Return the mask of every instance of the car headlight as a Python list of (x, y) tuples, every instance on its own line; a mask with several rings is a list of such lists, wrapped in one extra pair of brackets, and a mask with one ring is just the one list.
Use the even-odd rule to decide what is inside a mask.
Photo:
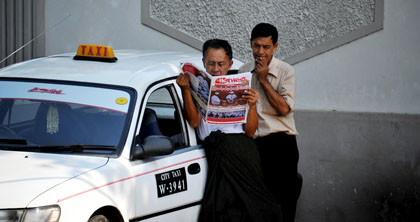
[(46, 206), (48, 207), (43, 207), (23, 209), (18, 209), (0, 210), (0, 222), (58, 222), (60, 217), (60, 207), (58, 206)]
[(20, 222), (22, 218), (25, 211), (23, 210), (0, 210), (0, 222)]

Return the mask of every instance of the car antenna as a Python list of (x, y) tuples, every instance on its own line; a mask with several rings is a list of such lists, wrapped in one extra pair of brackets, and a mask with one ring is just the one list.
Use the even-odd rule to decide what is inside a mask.
[(70, 14), (67, 15), (67, 16), (61, 19), (61, 20), (47, 28), (47, 29), (39, 34), (16, 50), (0, 61), (0, 65), (1, 64), (9, 58), (25, 47), (30, 44), (37, 39), (43, 35), (51, 29), (61, 23), (67, 19), (72, 15)]

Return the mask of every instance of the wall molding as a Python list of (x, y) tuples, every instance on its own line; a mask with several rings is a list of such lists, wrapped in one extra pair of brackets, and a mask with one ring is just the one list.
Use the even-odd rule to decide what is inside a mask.
[[(291, 64), (295, 64), (330, 50), (346, 44), (383, 29), (384, 7), (384, 0), (375, 0), (374, 21), (371, 23), (355, 30), (348, 32), (341, 36), (332, 38), (331, 40), (324, 41), (319, 44), (305, 50), (289, 56), (286, 56), (283, 60)], [(142, 0), (141, 5), (141, 22), (145, 25), (188, 45), (201, 51), (203, 41), (196, 38), (187, 33), (180, 31), (154, 18), (151, 13), (151, 0)]]

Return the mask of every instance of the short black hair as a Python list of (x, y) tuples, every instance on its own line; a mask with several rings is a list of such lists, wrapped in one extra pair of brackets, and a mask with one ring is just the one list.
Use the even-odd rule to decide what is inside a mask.
[(275, 26), (272, 25), (268, 23), (258, 23), (253, 29), (251, 33), (251, 41), (259, 37), (270, 37), (271, 35), (273, 44), (274, 45), (277, 43), (278, 39), (278, 32)]
[(211, 40), (207, 40), (203, 45), (202, 54), (203, 52), (203, 58), (205, 58), (209, 49), (211, 48), (218, 49), (224, 49), (226, 54), (228, 57), (229, 61), (231, 61), (233, 57), (232, 47), (231, 46), (228, 42), (229, 41), (218, 39), (209, 39)]

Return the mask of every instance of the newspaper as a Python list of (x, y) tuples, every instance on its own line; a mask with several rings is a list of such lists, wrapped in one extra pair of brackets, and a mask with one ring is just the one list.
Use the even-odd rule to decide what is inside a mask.
[(212, 76), (205, 71), (198, 68), (191, 63), (185, 63), (180, 67), (184, 73), (188, 73), (190, 81), (191, 94), (197, 108), (202, 115), (204, 121), (208, 124), (236, 124), (245, 123), (247, 115), (248, 109), (247, 101), (242, 98), (244, 91), (250, 88), (252, 74), (249, 72), (231, 75), (217, 76)]

